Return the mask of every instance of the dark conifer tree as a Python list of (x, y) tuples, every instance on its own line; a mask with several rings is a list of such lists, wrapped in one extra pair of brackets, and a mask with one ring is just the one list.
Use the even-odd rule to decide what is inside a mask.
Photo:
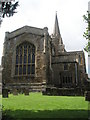
[(12, 1), (10, 2), (0, 2), (0, 25), (2, 21), (2, 18), (9, 17), (13, 16), (14, 14), (15, 12), (16, 14), (16, 10), (19, 5), (18, 2), (13, 3)]

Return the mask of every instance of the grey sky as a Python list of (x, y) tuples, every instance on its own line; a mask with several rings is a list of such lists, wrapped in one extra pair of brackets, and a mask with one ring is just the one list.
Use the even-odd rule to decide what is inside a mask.
[(87, 25), (83, 20), (83, 15), (87, 13), (86, 12), (88, 9), (88, 0), (19, 0), (19, 3), (20, 5), (17, 10), (19, 12), (14, 15), (14, 16), (10, 18), (6, 18), (4, 19), (0, 29), (0, 49), (1, 47), (0, 55), (0, 59), (2, 55), (2, 50), (3, 46), (4, 38), (5, 31), (12, 31), (21, 27), (25, 25), (42, 28), (47, 27), (48, 27), (50, 35), (51, 33), (52, 35), (54, 25), (55, 17), (55, 12), (57, 11), (58, 18), (61, 35), (63, 39), (64, 44), (67, 51), (78, 50), (82, 50), (84, 47), (86, 43), (85, 37), (84, 39), (83, 36), (83, 32), (84, 32)]

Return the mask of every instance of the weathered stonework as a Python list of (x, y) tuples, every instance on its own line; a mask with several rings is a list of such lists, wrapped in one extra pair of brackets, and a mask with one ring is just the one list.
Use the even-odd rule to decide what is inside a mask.
[[(57, 15), (56, 16), (54, 32), (51, 37), (50, 36), (46, 27), (42, 29), (33, 27), (25, 26), (10, 33), (6, 32), (4, 44), (4, 48), (3, 52), (2, 63), (3, 70), (2, 75), (2, 79), (4, 84), (4, 88), (8, 88), (10, 91), (14, 91), (16, 88), (16, 91), (23, 92), (26, 90), (25, 94), (29, 94), (28, 91), (45, 91), (42, 93), (47, 94), (56, 94), (56, 90), (57, 91), (57, 95), (61, 95), (70, 94), (70, 91), (73, 95), (75, 93), (76, 95), (76, 91), (83, 91), (85, 84), (83, 83), (87, 83), (86, 76), (86, 72), (85, 59), (83, 51), (67, 52), (65, 49), (59, 29)], [(17, 75), (15, 74), (16, 68), (16, 61), (17, 61), (16, 57), (17, 53), (16, 54), (17, 47), (24, 43), (32, 44), (35, 48), (35, 72), (34, 74), (26, 75), (20, 74), (22, 75)], [(23, 59), (23, 63), (21, 66), (24, 66), (24, 56)], [(18, 70), (20, 73), (20, 65), (19, 64)], [(23, 52), (22, 50), (23, 54), (26, 54)], [(67, 91), (67, 93), (64, 92)], [(27, 71), (28, 67), (26, 70)]]

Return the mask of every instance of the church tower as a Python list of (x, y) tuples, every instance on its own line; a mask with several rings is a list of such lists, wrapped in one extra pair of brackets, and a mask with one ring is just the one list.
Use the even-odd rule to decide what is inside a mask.
[(65, 48), (64, 47), (66, 46), (64, 46), (60, 32), (58, 20), (57, 16), (57, 12), (56, 11), (55, 21), (53, 33), (51, 37), (52, 37), (52, 49), (53, 53), (57, 55), (62, 52), (65, 52)]

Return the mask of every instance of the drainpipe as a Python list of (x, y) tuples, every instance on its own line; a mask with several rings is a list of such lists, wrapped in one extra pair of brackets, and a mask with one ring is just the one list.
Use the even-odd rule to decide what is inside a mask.
[(75, 75), (76, 79), (75, 77), (76, 82), (75, 80), (77, 86), (78, 81), (77, 76), (77, 63), (75, 63)]

